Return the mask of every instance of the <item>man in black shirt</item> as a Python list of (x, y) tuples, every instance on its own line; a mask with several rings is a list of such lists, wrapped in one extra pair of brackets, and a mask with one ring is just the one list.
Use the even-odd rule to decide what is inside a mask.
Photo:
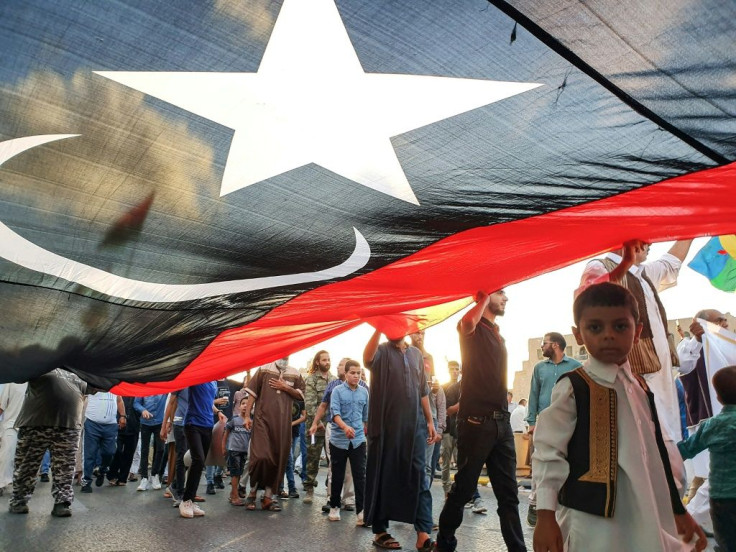
[(463, 369), (460, 404), (457, 420), (458, 471), (440, 516), (436, 550), (442, 552), (454, 552), (457, 544), (455, 532), (462, 522), (464, 506), (473, 496), (482, 467), (486, 465), (493, 490), (498, 502), (498, 512), (503, 537), (509, 552), (526, 552), (518, 509), (518, 496), (516, 476), (516, 459), (513, 435), (510, 425), (507, 398), (507, 356), (504, 342), (495, 323), (495, 318), (504, 314), (507, 299), (504, 289), (493, 293), (477, 292), (476, 305), (464, 315), (458, 326)]

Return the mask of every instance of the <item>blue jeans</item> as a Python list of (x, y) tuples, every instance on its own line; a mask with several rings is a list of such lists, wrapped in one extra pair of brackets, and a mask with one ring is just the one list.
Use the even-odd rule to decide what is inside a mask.
[[(289, 492), (295, 492), (296, 488), (294, 476), (294, 472), (295, 458), (294, 451), (296, 446), (299, 442), (300, 436), (298, 435), (292, 438), (292, 443), (291, 450), (289, 455), (286, 469), (285, 473), (288, 485)], [(281, 487), (279, 490), (283, 490), (283, 481)]]
[(48, 474), (50, 469), (51, 459), (50, 451), (47, 449), (43, 457), (41, 465), (41, 474)]
[(218, 466), (208, 465), (205, 470), (206, 484), (214, 484), (214, 476), (222, 476), (223, 472), (223, 466)]
[[(307, 446), (305, 422), (304, 422), (299, 425), (299, 438), (298, 442), (299, 446), (299, 453), (301, 456), (301, 463), (302, 467), (301, 472), (301, 477), (303, 484), (307, 477), (306, 473), (307, 455)], [(295, 442), (293, 442), (292, 451), (294, 452), (296, 449)], [(296, 458), (296, 455), (293, 456)]]
[(97, 462), (98, 456), (101, 457), (100, 468), (100, 474), (106, 474), (114, 456), (116, 449), (118, 426), (116, 423), (110, 424), (102, 424), (86, 419), (84, 425), (84, 479), (87, 483), (92, 481), (92, 472)]

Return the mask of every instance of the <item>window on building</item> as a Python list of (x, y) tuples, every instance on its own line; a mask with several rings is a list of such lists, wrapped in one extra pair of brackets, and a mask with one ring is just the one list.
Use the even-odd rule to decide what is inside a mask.
[(586, 349), (585, 346), (581, 346), (579, 350), (578, 360), (585, 360), (588, 358), (588, 354)]

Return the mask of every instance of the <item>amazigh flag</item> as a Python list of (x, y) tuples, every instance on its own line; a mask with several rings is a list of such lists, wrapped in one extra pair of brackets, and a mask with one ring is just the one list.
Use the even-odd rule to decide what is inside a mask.
[(727, 1), (511, 2), (476, 0), (309, 0), (189, 1), (121, 0), (114, 2), (7, 0), (0, 4), (0, 292), (3, 312), (0, 336), (0, 381), (24, 380), (62, 365), (97, 385), (124, 394), (157, 393), (220, 377), (282, 357), (368, 321), (393, 334), (434, 323), (467, 304), (476, 289), (495, 289), (610, 249), (633, 237), (656, 241), (735, 232), (736, 94), (733, 87), (736, 4)]
[(696, 255), (688, 265), (692, 269), (707, 277), (717, 289), (730, 292), (736, 291), (736, 234), (711, 238)]

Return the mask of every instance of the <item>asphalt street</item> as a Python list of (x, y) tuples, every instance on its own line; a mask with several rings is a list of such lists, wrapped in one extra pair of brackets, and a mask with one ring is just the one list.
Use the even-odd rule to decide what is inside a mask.
[[(136, 492), (137, 483), (130, 483), (125, 487), (94, 487), (93, 494), (82, 494), (76, 486), (71, 518), (55, 518), (50, 515), (53, 504), (49, 483), (39, 483), (29, 504), (30, 513), (26, 515), (10, 514), (8, 510), (8, 495), (0, 497), (0, 551), (72, 552), (161, 551), (253, 551), (264, 552), (315, 551), (346, 551), (375, 552), (370, 529), (355, 527), (355, 512), (343, 512), (341, 522), (329, 522), (320, 507), (327, 500), (324, 484), (315, 492), (315, 502), (311, 505), (303, 504), (301, 499), (283, 500), (283, 512), (246, 511), (243, 507), (233, 507), (227, 502), (228, 490), (218, 490), (214, 496), (204, 494), (204, 484), (200, 488), (200, 494), (208, 500), (200, 506), (206, 511), (205, 517), (192, 519), (181, 518), (169, 499), (162, 498), (163, 491)], [(457, 534), (460, 552), (489, 552), (505, 550), (495, 510), (496, 506), (492, 491), (488, 488), (480, 488), (481, 493), (489, 512), (485, 515), (474, 514), (466, 508), (464, 521)], [(391, 532), (402, 544), (404, 550), (414, 550), (415, 534), (410, 525), (397, 523), (391, 526)], [(437, 480), (433, 486), (434, 514), (437, 520), (442, 507), (443, 495), (441, 486)], [(520, 509), (523, 521), (526, 516), (526, 493), (522, 492)], [(530, 551), (532, 530), (524, 523), (524, 531)]]
[[(311, 505), (303, 504), (301, 499), (282, 500), (283, 512), (246, 511), (243, 507), (232, 507), (227, 500), (229, 489), (218, 490), (216, 495), (205, 495), (205, 485), (201, 485), (198, 493), (208, 500), (200, 506), (207, 512), (203, 518), (182, 519), (169, 499), (163, 498), (163, 491), (136, 492), (136, 482), (123, 487), (94, 487), (93, 494), (82, 494), (76, 486), (71, 518), (55, 518), (50, 515), (53, 504), (50, 483), (38, 483), (27, 515), (8, 513), (8, 495), (0, 496), (0, 551), (15, 552), (35, 551), (42, 552), (197, 552), (201, 551), (306, 552), (328, 551), (333, 552), (377, 552), (371, 543), (372, 535), (370, 529), (355, 527), (355, 512), (342, 512), (341, 522), (329, 522), (320, 509), (327, 499), (324, 484), (315, 492), (315, 502)], [(505, 550), (496, 513), (496, 500), (490, 488), (479, 487), (480, 494), (489, 511), (484, 515), (475, 514), (466, 508), (463, 523), (457, 532), (459, 552), (493, 552)], [(411, 525), (396, 523), (389, 530), (402, 544), (405, 551), (414, 550), (415, 535)], [(528, 490), (520, 490), (520, 513), (528, 551), (532, 551), (532, 530), (526, 523)], [(443, 501), (442, 485), (436, 480), (432, 488), (434, 518), (438, 519)], [(713, 550), (714, 540), (709, 538), (708, 552)], [(324, 481), (323, 467), (320, 472), (320, 480)]]

